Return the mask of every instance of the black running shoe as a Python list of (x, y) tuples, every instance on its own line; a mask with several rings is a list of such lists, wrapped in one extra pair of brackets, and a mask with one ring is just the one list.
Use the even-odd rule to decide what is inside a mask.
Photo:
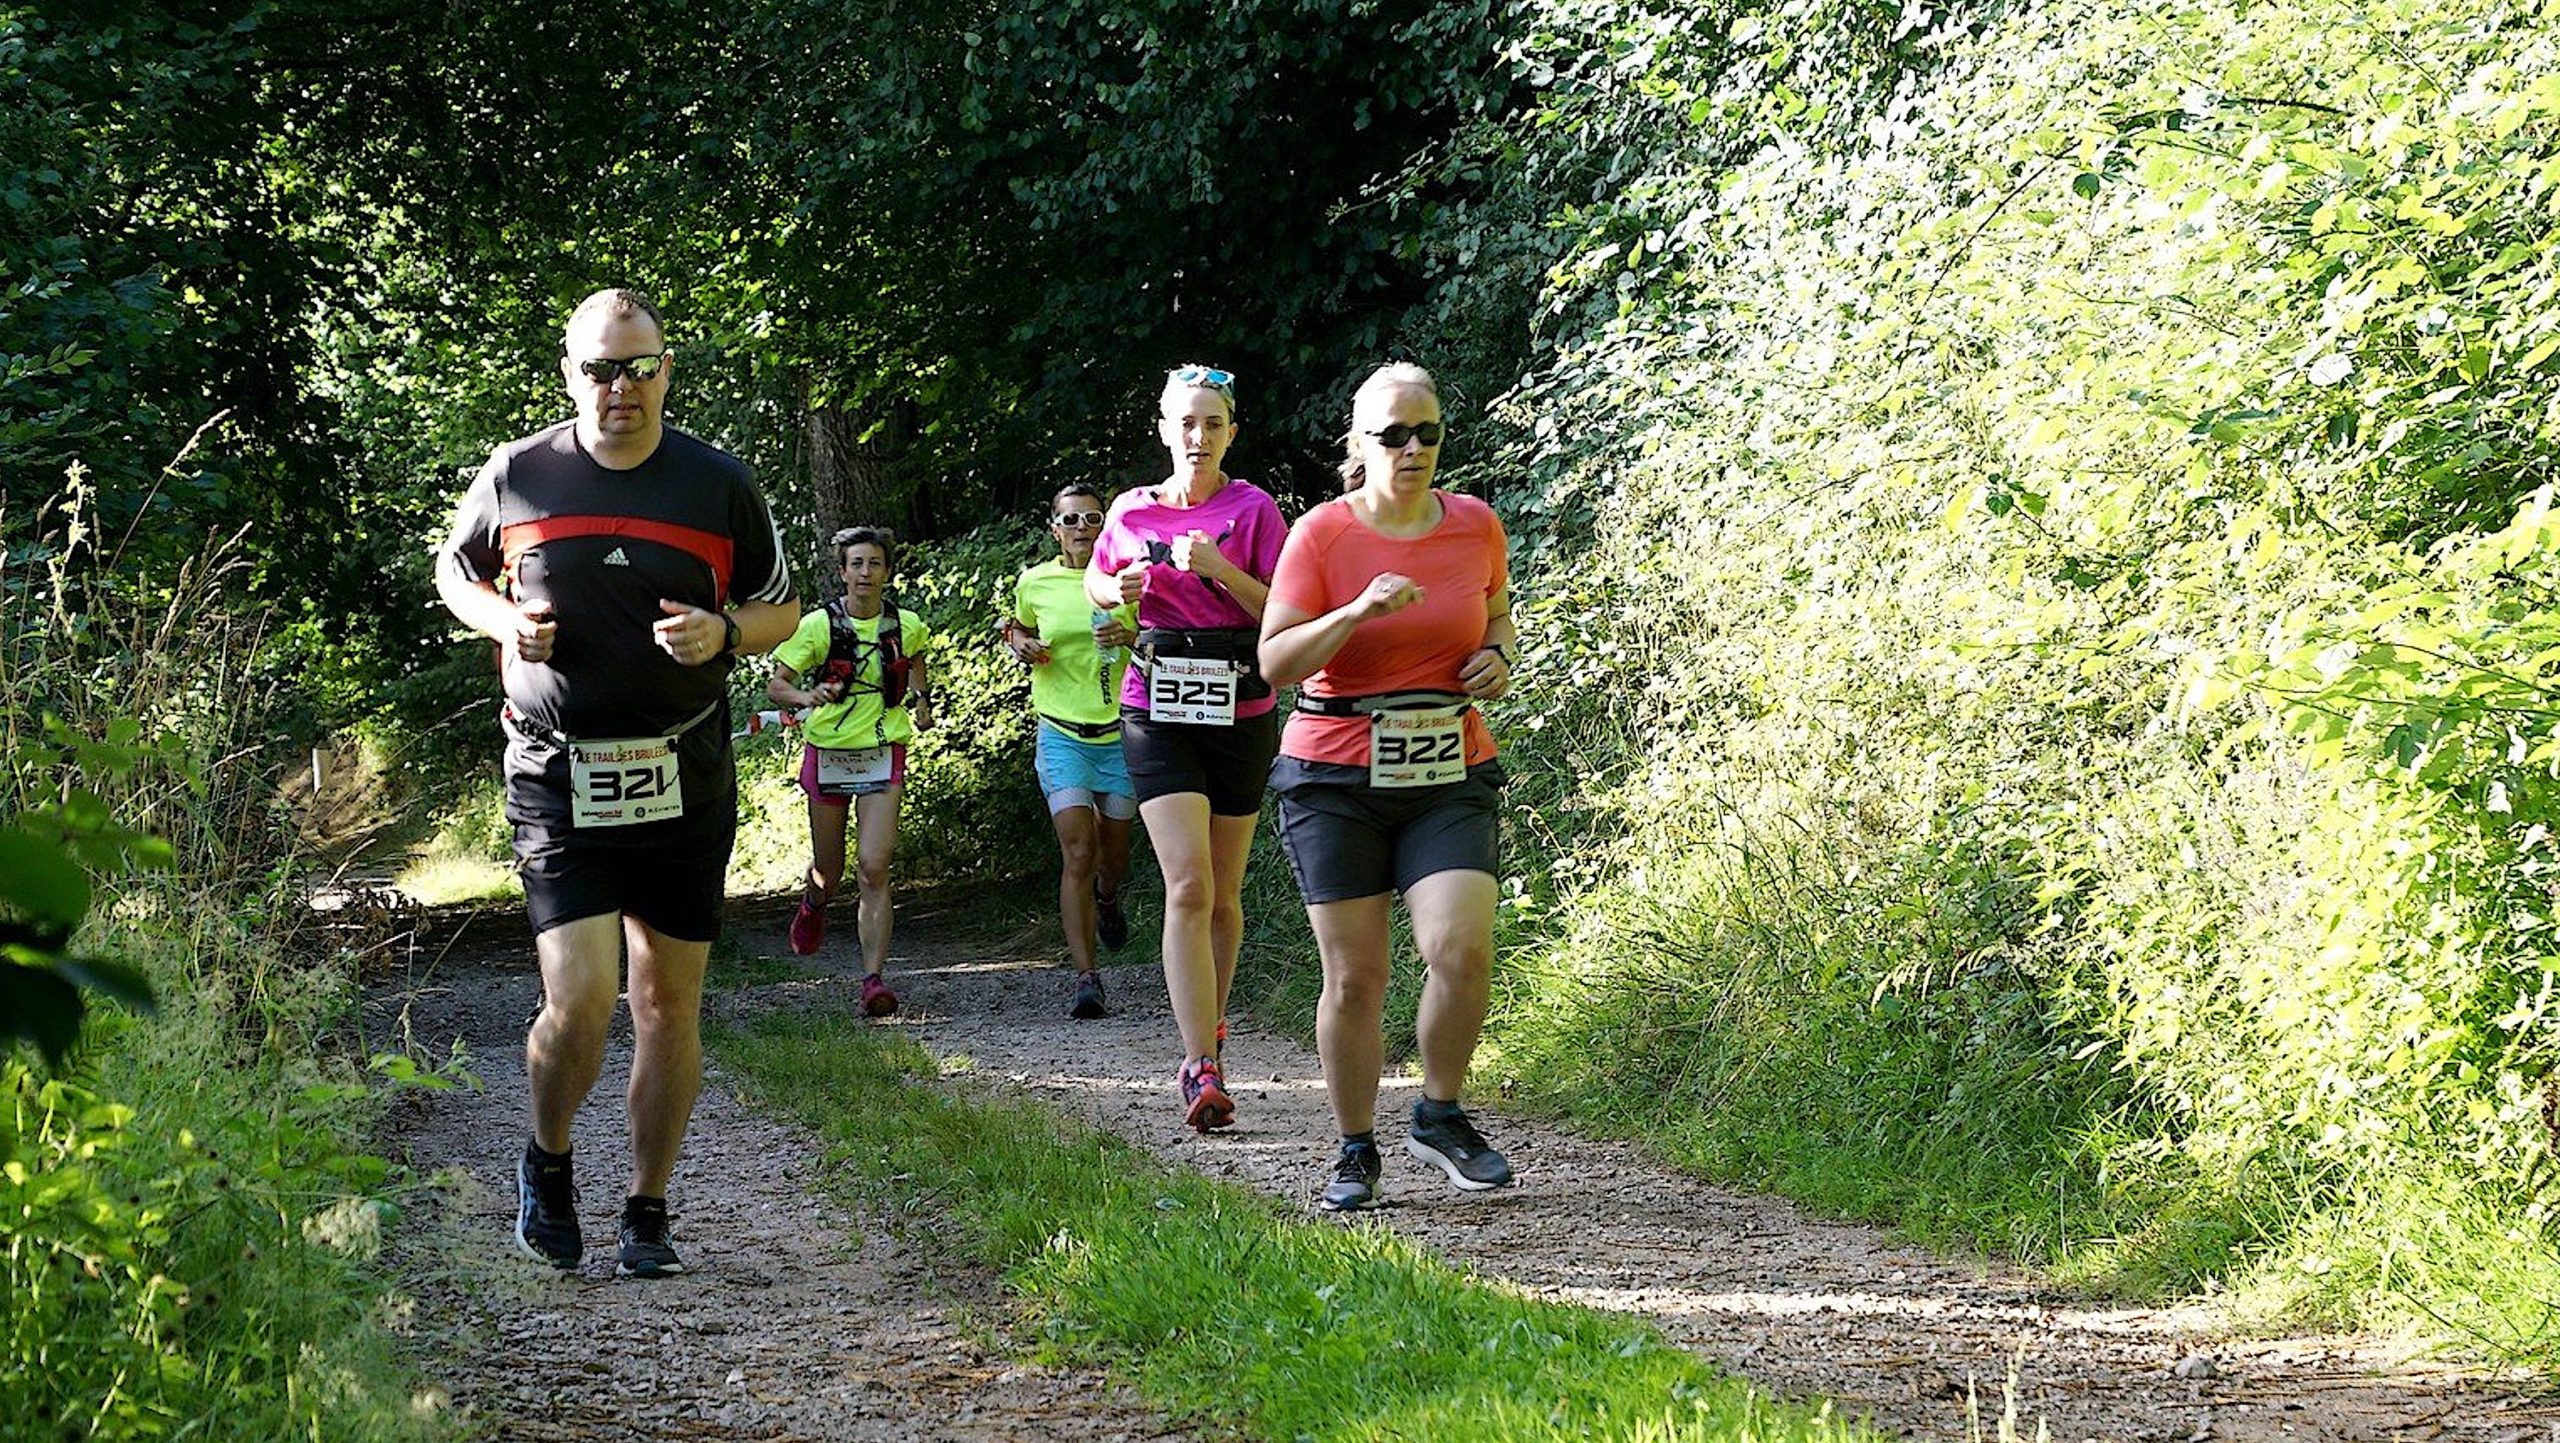
[(1426, 1098), (1416, 1101), (1406, 1147), (1409, 1155), (1441, 1169), (1458, 1188), (1473, 1192), (1508, 1186), (1513, 1181), (1512, 1169), (1504, 1157), (1486, 1143), (1466, 1115), (1455, 1103), (1437, 1104)]
[(540, 1153), (530, 1143), (519, 1168), (519, 1215), (514, 1236), (520, 1249), (528, 1256), (562, 1270), (574, 1270), (582, 1260), (583, 1248), (570, 1155)]
[(1116, 952), (1126, 945), (1129, 937), (1129, 926), (1124, 908), (1117, 896), (1106, 899), (1097, 895), (1097, 934), (1102, 945)]
[(1383, 1199), (1381, 1184), (1383, 1165), (1381, 1153), (1374, 1143), (1346, 1143), (1341, 1147), (1331, 1179), (1320, 1195), (1319, 1207), (1327, 1211), (1350, 1211), (1367, 1209), (1378, 1205)]
[(627, 1199), (620, 1228), (617, 1271), (620, 1276), (650, 1278), (683, 1274), (686, 1265), (668, 1241), (669, 1219), (665, 1199), (633, 1195)]
[(1103, 985), (1098, 972), (1086, 972), (1079, 974), (1070, 1008), (1071, 1016), (1081, 1020), (1099, 1019), (1107, 1015)]

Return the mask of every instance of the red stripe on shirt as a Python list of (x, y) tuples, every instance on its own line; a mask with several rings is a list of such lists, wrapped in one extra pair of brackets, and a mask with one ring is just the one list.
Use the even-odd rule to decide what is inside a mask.
[(511, 575), (518, 557), (526, 550), (546, 542), (574, 537), (612, 536), (651, 541), (676, 548), (703, 561), (713, 572), (716, 598), (727, 601), (736, 545), (729, 537), (682, 525), (629, 517), (598, 515), (565, 515), (505, 525), (500, 533), (504, 568)]

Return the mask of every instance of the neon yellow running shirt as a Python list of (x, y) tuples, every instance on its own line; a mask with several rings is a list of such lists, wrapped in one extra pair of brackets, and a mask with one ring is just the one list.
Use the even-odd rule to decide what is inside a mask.
[[(1093, 635), (1095, 609), (1084, 591), (1084, 573), (1054, 558), (1024, 571), (1017, 580), (1013, 617), (1021, 625), (1036, 632), (1048, 649), (1050, 660), (1032, 668), (1033, 705), (1042, 715), (1091, 726), (1116, 723), (1119, 716), (1118, 692), (1128, 663), (1127, 648), (1116, 648), (1114, 657), (1102, 657)], [(1134, 607), (1123, 606), (1112, 614), (1134, 630)]]
[[(859, 748), (912, 740), (913, 727), (905, 704), (883, 710), (881, 692), (881, 650), (878, 645), (882, 616), (853, 620), (854, 633), (862, 642), (857, 672), (843, 700), (810, 710), (802, 735), (810, 745), (835, 748)], [(814, 674), (829, 658), (831, 617), (824, 607), (804, 615), (792, 636), (773, 652), (776, 662), (791, 669), (805, 687), (821, 679)], [(902, 653), (910, 658), (923, 655), (931, 637), (925, 623), (914, 612), (900, 609)]]

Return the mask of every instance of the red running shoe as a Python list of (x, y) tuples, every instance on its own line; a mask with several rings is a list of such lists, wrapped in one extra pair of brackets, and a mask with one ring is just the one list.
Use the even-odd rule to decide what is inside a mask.
[(814, 905), (804, 897), (799, 904), (789, 927), (789, 944), (795, 954), (805, 956), (816, 954), (823, 942), (827, 927), (827, 919), (823, 905)]
[(898, 1008), (898, 999), (880, 974), (865, 974), (860, 987), (860, 1005), (865, 1015), (877, 1017), (893, 1014)]
[(1222, 1072), (1214, 1058), (1204, 1058), (1184, 1064), (1179, 1074), (1183, 1098), (1186, 1104), (1185, 1123), (1203, 1133), (1232, 1125), (1235, 1106), (1223, 1087)]

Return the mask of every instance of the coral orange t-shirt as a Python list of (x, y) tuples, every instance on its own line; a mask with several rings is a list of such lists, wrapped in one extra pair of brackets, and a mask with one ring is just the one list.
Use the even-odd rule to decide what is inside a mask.
[[(1343, 499), (1311, 509), (1291, 530), (1270, 583), (1271, 596), (1290, 607), (1318, 617), (1354, 600), (1379, 573), (1398, 572), (1421, 586), (1425, 599), (1400, 611), (1360, 623), (1333, 658), (1301, 684), (1308, 695), (1330, 698), (1415, 690), (1463, 692), (1459, 670), (1485, 644), (1489, 598), (1507, 589), (1507, 537), (1493, 509), (1478, 498), (1435, 491), (1444, 511), (1439, 525), (1419, 538), (1390, 538), (1369, 528)], [(1301, 712), (1290, 715), (1281, 743), (1282, 754), (1303, 760), (1367, 767), (1369, 760), (1369, 720), (1365, 717), (1326, 717)], [(1465, 720), (1466, 759), (1470, 766), (1492, 759), (1496, 749), (1482, 714), (1470, 710)]]

